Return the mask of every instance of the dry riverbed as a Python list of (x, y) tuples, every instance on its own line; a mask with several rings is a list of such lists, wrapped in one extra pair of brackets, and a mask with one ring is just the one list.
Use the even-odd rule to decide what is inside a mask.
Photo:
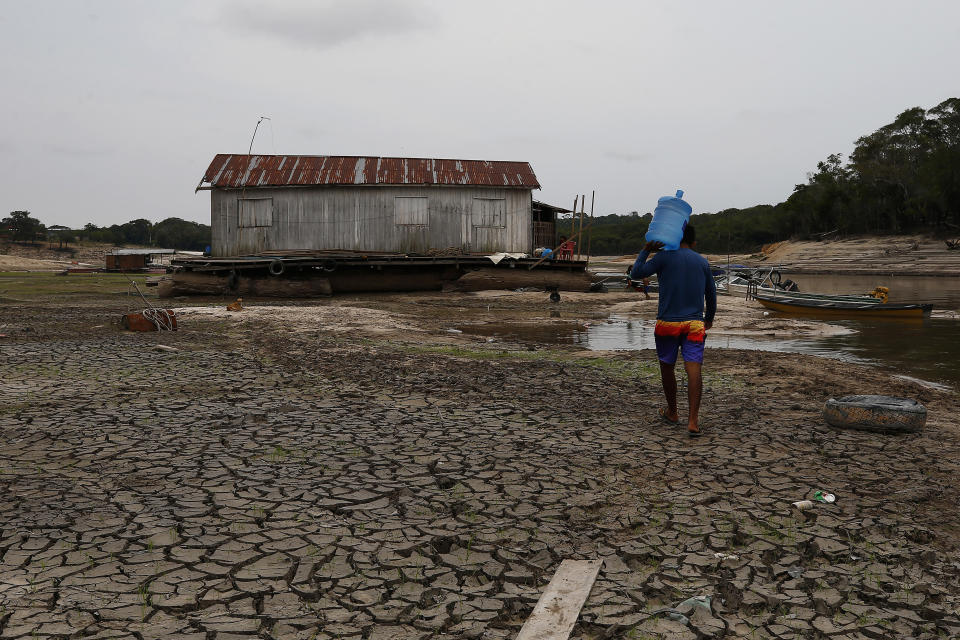
[[(553, 306), (542, 292), (366, 296), (311, 303), (265, 303), (231, 315), (218, 300), (180, 311), (181, 331), (167, 334), (124, 334), (113, 321), (132, 304), (126, 295), (36, 297), (11, 289), (0, 316), (0, 428), (0, 637), (199, 638), (513, 638), (563, 558), (604, 558), (604, 567), (575, 629), (574, 638), (833, 638), (956, 637), (960, 632), (960, 429), (958, 396), (893, 377), (895, 372), (798, 355), (745, 351), (708, 352), (704, 412), (707, 437), (695, 442), (657, 419), (659, 382), (652, 351), (604, 353), (528, 340), (507, 343), (449, 329), (473, 324), (602, 322), (610, 313), (652, 318), (656, 302), (638, 302), (637, 294), (567, 295)], [(916, 398), (928, 406), (929, 420), (923, 434), (891, 437), (830, 429), (819, 416), (826, 398), (852, 393), (888, 393)], [(822, 324), (764, 318), (761, 309), (724, 299), (716, 331), (740, 334), (822, 332)], [(821, 488), (837, 495), (837, 503), (797, 513), (789, 505)], [(710, 596), (710, 609), (672, 611), (691, 596)]]

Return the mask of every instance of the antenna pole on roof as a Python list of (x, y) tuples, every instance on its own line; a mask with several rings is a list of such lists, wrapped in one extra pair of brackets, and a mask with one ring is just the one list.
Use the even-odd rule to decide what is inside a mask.
[[(248, 149), (248, 165), (245, 173), (249, 173), (252, 167), (252, 148), (259, 125), (265, 120), (273, 120), (266, 116), (261, 116), (257, 121)], [(241, 176), (242, 185), (241, 196), (240, 200), (243, 200), (245, 195), (246, 181), (245, 176)]]
[(265, 120), (270, 120), (272, 119), (266, 116), (261, 116), (256, 124), (250, 143), (248, 150), (248, 156), (251, 156), (252, 152), (252, 147), (259, 125)]

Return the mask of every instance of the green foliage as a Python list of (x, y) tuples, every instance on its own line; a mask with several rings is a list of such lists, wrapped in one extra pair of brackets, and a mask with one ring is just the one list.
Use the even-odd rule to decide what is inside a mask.
[(204, 250), (211, 242), (211, 226), (172, 217), (164, 220), (154, 225), (154, 245), (164, 247), (186, 250)]
[(30, 242), (44, 238), (46, 234), (46, 228), (40, 221), (32, 217), (29, 211), (12, 211), (9, 216), (0, 220), (0, 233), (8, 234), (12, 240)]
[[(577, 242), (584, 253), (588, 250), (586, 238), (589, 238), (589, 251), (595, 255), (609, 255), (636, 252), (643, 246), (645, 233), (653, 215), (649, 212), (641, 216), (636, 212), (623, 216), (614, 214), (595, 217), (592, 225)], [(571, 226), (571, 219), (558, 220), (558, 235), (573, 236), (579, 228), (579, 224)], [(589, 224), (585, 220), (584, 225)]]
[(118, 245), (131, 244), (186, 250), (202, 250), (211, 243), (211, 226), (172, 217), (154, 224), (145, 219), (137, 219), (121, 225), (112, 225), (108, 227), (99, 227), (91, 223), (86, 224), (83, 228), (74, 232), (75, 236), (83, 240), (110, 243)]

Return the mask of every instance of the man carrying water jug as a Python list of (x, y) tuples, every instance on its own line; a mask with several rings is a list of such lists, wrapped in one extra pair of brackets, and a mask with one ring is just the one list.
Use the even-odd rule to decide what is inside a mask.
[[(702, 389), (702, 366), (706, 331), (711, 329), (716, 310), (716, 288), (707, 260), (693, 249), (696, 239), (694, 227), (686, 224), (677, 250), (664, 250), (664, 242), (649, 240), (638, 256), (630, 272), (630, 279), (639, 280), (658, 274), (659, 296), (655, 340), (661, 373), (661, 380), (668, 407), (658, 409), (661, 419), (671, 424), (680, 424), (677, 402), (677, 383), (675, 375), (675, 365), (679, 351), (682, 355), (688, 380), (688, 408), (687, 430), (690, 437), (699, 437), (702, 433), (698, 420)], [(652, 252), (657, 254), (648, 260)]]

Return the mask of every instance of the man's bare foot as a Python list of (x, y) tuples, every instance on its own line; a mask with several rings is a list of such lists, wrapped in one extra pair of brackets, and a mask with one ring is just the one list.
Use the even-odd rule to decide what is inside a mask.
[(660, 407), (658, 411), (660, 418), (665, 422), (675, 425), (679, 424), (679, 414), (675, 411), (671, 413), (667, 408)]

